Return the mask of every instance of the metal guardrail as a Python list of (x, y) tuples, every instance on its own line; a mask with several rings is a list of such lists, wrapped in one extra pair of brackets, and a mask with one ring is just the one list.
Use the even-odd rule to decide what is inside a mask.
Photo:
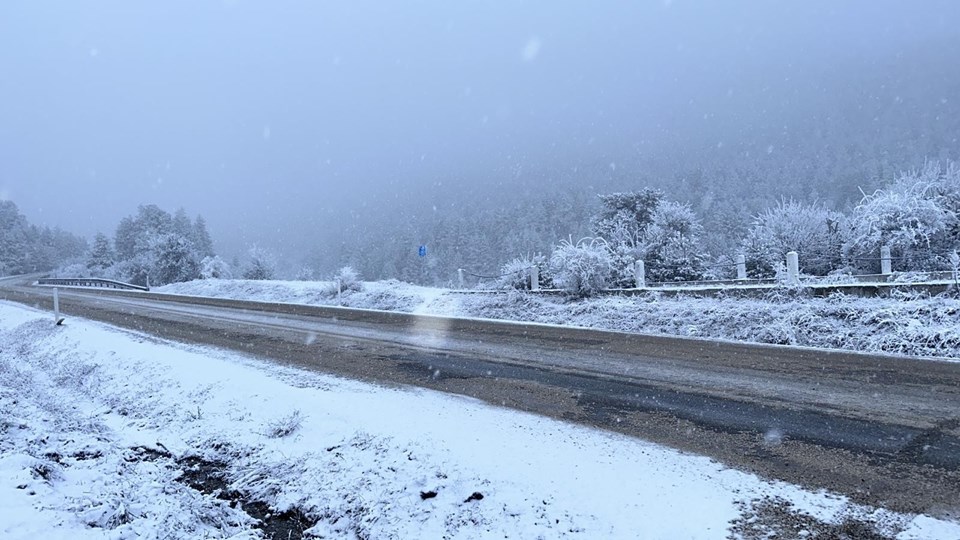
[(129, 290), (150, 291), (149, 287), (141, 286), (107, 279), (97, 278), (42, 278), (37, 281), (37, 285), (75, 287), (98, 288), (103, 288), (125, 290)]

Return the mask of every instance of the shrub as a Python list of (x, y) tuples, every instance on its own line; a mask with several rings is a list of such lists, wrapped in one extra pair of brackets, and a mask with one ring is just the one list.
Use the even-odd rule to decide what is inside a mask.
[(359, 273), (351, 266), (344, 266), (337, 271), (337, 272), (333, 277), (334, 282), (339, 281), (340, 285), (342, 291), (358, 291), (362, 290), (362, 284)]
[(585, 238), (575, 244), (570, 240), (563, 240), (551, 256), (550, 265), (555, 285), (568, 291), (577, 296), (585, 297), (590, 296), (608, 287), (612, 277), (612, 262), (610, 252), (606, 242), (599, 238)]
[(541, 253), (533, 256), (525, 255), (516, 258), (504, 264), (500, 269), (501, 276), (496, 280), (496, 286), (502, 289), (531, 290), (531, 268), (537, 267), (540, 287), (549, 288), (553, 286), (553, 280), (548, 261)]

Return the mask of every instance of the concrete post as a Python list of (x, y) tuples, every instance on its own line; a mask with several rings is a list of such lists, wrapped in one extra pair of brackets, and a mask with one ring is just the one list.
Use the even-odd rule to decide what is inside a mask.
[(461, 267), (459, 270), (458, 268), (458, 278), (459, 288), (462, 289), (464, 288), (464, 271)]
[(530, 283), (532, 291), (540, 291), (539, 276), (539, 270), (537, 266), (532, 266), (530, 272)]
[(891, 254), (890, 247), (885, 245), (881, 247), (881, 274), (888, 275), (892, 273)]
[(791, 251), (786, 254), (787, 278), (788, 283), (794, 285), (799, 284), (799, 274), (798, 253), (794, 251)]
[(745, 260), (745, 255), (741, 254), (738, 254), (737, 257), (736, 267), (737, 271), (737, 280), (743, 280), (747, 279), (746, 267)]
[(645, 264), (643, 260), (636, 260), (634, 265), (635, 275), (635, 282), (636, 288), (646, 288), (645, 273)]

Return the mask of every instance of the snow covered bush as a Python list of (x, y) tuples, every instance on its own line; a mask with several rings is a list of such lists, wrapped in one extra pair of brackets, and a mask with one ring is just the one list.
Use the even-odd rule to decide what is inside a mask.
[(102, 276), (94, 274), (86, 264), (80, 263), (76, 263), (65, 266), (56, 269), (51, 273), (52, 277), (61, 278), (75, 278), (98, 277), (102, 277)]
[(248, 251), (249, 260), (242, 274), (242, 278), (250, 280), (269, 280), (274, 278), (276, 265), (274, 257), (268, 252), (255, 244)]
[(555, 285), (568, 291), (575, 295), (584, 297), (592, 295), (608, 287), (612, 277), (612, 262), (609, 247), (602, 238), (585, 238), (574, 244), (571, 240), (563, 240), (551, 256), (550, 265)]
[(232, 273), (229, 266), (221, 257), (215, 255), (204, 257), (200, 264), (200, 279), (232, 279)]
[(843, 256), (849, 265), (862, 271), (876, 272), (880, 269), (879, 257), (881, 246), (889, 246), (894, 258), (894, 269), (900, 271), (950, 269), (949, 255), (960, 246), (960, 219), (957, 214), (960, 204), (960, 169), (952, 162), (943, 167), (937, 162), (930, 162), (922, 169), (903, 173), (890, 187), (865, 196), (849, 217), (844, 232)]
[(333, 277), (334, 282), (339, 281), (340, 285), (341, 291), (362, 291), (362, 282), (359, 273), (351, 266), (344, 266), (337, 271), (337, 272)]
[(315, 273), (313, 269), (308, 266), (302, 266), (297, 272), (293, 280), (300, 281), (315, 281)]
[(280, 417), (268, 422), (265, 428), (264, 435), (270, 438), (283, 438), (291, 435), (298, 431), (302, 426), (304, 416), (298, 408), (287, 415)]
[(758, 214), (742, 245), (749, 274), (756, 277), (773, 277), (778, 267), (782, 265), (788, 252), (797, 251), (801, 271), (809, 274), (824, 275), (840, 267), (840, 252), (841, 240), (839, 228), (843, 215), (828, 209), (820, 203), (807, 204), (791, 200), (781, 200), (777, 205)]
[(500, 276), (496, 282), (497, 288), (504, 289), (531, 290), (531, 269), (537, 267), (540, 286), (546, 288), (552, 287), (553, 281), (548, 262), (545, 256), (541, 254), (531, 256), (525, 255), (515, 258), (500, 267)]

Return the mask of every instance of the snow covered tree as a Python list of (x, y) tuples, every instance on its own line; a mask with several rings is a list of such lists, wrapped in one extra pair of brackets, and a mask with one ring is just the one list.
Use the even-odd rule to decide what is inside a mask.
[(190, 237), (197, 253), (201, 257), (209, 257), (214, 255), (213, 243), (207, 229), (206, 222), (202, 216), (198, 215), (195, 219), (192, 227)]
[(114, 264), (114, 253), (109, 238), (102, 233), (98, 232), (95, 237), (93, 246), (87, 259), (86, 265), (89, 270), (94, 273), (102, 273)]
[(578, 296), (584, 297), (592, 295), (608, 287), (611, 281), (613, 268), (609, 247), (603, 239), (597, 238), (585, 238), (576, 243), (571, 240), (563, 240), (551, 255), (550, 266), (552, 271), (554, 284)]
[(229, 265), (220, 257), (215, 255), (205, 257), (201, 260), (200, 267), (200, 279), (232, 279), (232, 272)]
[(0, 275), (16, 274), (26, 272), (25, 261), (28, 249), (28, 224), (24, 216), (20, 214), (16, 205), (11, 201), (0, 201)]
[(632, 269), (635, 261), (643, 257), (645, 250), (645, 232), (653, 221), (655, 212), (664, 200), (664, 194), (659, 190), (646, 188), (640, 191), (599, 195), (603, 206), (593, 220), (593, 233), (604, 240), (610, 251), (612, 268), (612, 278), (615, 285), (623, 287), (632, 286), (634, 278)]
[(749, 274), (759, 277), (773, 277), (778, 267), (784, 263), (787, 253), (795, 250), (798, 254), (801, 272), (823, 276), (840, 266), (841, 245), (840, 226), (843, 216), (818, 203), (806, 204), (797, 201), (781, 199), (776, 207), (763, 211), (755, 217), (754, 222), (742, 244), (742, 249), (745, 256)]
[(200, 264), (196, 257), (192, 244), (186, 237), (174, 232), (166, 235), (158, 242), (155, 248), (155, 263), (151, 273), (154, 284), (159, 285), (194, 280), (200, 276)]
[(897, 258), (895, 268), (901, 270), (929, 270), (950, 268), (949, 255), (960, 246), (960, 222), (956, 211), (960, 206), (960, 171), (953, 162), (944, 167), (937, 162), (930, 162), (923, 169), (902, 173), (891, 186), (865, 196), (849, 217), (844, 228), (843, 256), (850, 266), (863, 271), (875, 272), (879, 270), (879, 254), (882, 246), (889, 246), (893, 256)]
[(172, 230), (183, 237), (188, 238), (193, 235), (193, 225), (184, 208), (180, 207), (175, 212), (172, 219)]
[(600, 195), (602, 206), (593, 223), (593, 231), (596, 236), (604, 239), (607, 243), (618, 244), (625, 244), (634, 246), (639, 243), (645, 229), (653, 220), (653, 214), (664, 198), (663, 191), (647, 188), (641, 191)]
[(269, 280), (274, 278), (275, 272), (275, 258), (268, 252), (255, 244), (248, 251), (249, 260), (244, 270), (242, 275), (244, 279), (255, 280)]
[(702, 228), (695, 214), (687, 204), (665, 201), (659, 204), (651, 216), (651, 222), (646, 228), (643, 234), (643, 251), (648, 281), (686, 281), (703, 279), (705, 258), (700, 243)]

